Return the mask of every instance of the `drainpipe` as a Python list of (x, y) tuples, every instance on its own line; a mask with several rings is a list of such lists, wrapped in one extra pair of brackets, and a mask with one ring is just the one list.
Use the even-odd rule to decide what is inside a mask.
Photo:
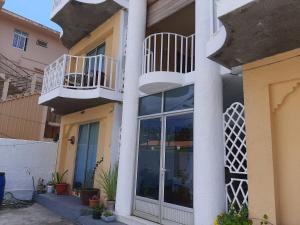
[(135, 167), (137, 130), (138, 103), (139, 97), (138, 84), (139, 76), (141, 75), (142, 55), (142, 51), (143, 41), (145, 37), (146, 22), (147, 4), (147, 0), (130, 0), (129, 5), (127, 47), (126, 54), (124, 89), (123, 102), (122, 123), (121, 140), (119, 162), (118, 181), (116, 201), (116, 213), (118, 216), (125, 217), (130, 216), (132, 212), (133, 196)]
[(194, 225), (212, 225), (217, 215), (225, 210), (225, 183), (224, 160), (223, 125), (223, 121), (222, 82), (220, 74), (220, 66), (206, 58), (206, 46), (210, 37), (211, 22), (212, 18), (211, 13), (212, 2), (208, 0), (196, 0), (195, 6), (196, 14), (196, 29), (195, 64), (196, 68), (195, 83), (195, 92), (194, 99), (195, 103), (194, 110), (194, 197)]

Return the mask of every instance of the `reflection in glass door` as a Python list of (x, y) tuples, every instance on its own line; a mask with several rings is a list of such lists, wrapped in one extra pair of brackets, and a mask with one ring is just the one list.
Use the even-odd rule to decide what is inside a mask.
[(141, 217), (163, 224), (184, 224), (189, 225), (193, 224), (193, 131), (193, 113), (183, 113), (181, 114), (172, 114), (156, 118), (144, 119), (140, 120), (139, 138), (138, 147), (138, 154), (136, 192), (134, 214)]
[(193, 207), (193, 114), (186, 114), (184, 115), (166, 117), (165, 140), (165, 148), (164, 155), (165, 153), (164, 168), (164, 202), (177, 205), (186, 207), (191, 208)]
[(159, 193), (160, 171), (161, 133), (161, 121), (160, 117), (155, 119), (143, 120), (140, 123), (140, 130), (138, 162), (137, 177), (137, 184), (136, 193), (138, 196), (155, 200), (159, 200)]

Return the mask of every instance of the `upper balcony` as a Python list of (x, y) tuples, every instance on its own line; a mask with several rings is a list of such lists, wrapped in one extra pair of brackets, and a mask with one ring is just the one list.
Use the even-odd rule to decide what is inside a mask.
[(51, 20), (61, 26), (63, 33), (61, 38), (64, 45), (68, 48), (70, 48), (76, 43), (92, 31), (118, 11), (123, 8), (128, 8), (128, 0), (53, 0), (53, 6), (51, 14)]
[(113, 101), (122, 101), (122, 77), (119, 72), (119, 63), (114, 59), (104, 55), (90, 56), (81, 56), (63, 55), (45, 69), (42, 91), (41, 95), (39, 99), (39, 104), (45, 105), (53, 108), (57, 114), (66, 114), (86, 109), (95, 106)]
[(195, 35), (187, 36), (171, 33), (156, 33), (149, 36), (144, 40), (143, 50), (142, 74), (139, 80), (139, 87), (140, 91), (149, 94), (160, 92), (186, 85), (194, 82), (195, 60)]
[[(261, 1), (253, 0), (214, 0), (215, 26), (215, 32), (212, 36), (211, 40), (208, 44), (207, 53), (208, 57), (226, 67), (230, 68), (251, 62), (300, 47), (300, 24), (297, 22), (300, 18), (299, 7), (300, 9), (300, 1), (290, 0), (265, 0)], [(224, 26), (220, 26), (219, 19)]]

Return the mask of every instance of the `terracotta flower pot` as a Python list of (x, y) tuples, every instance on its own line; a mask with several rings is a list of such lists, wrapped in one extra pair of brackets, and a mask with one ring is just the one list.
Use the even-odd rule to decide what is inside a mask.
[(63, 183), (61, 184), (56, 184), (55, 186), (55, 190), (57, 195), (65, 195), (67, 193), (68, 185), (68, 184)]
[(89, 207), (94, 208), (98, 206), (99, 206), (99, 199), (89, 199)]
[(82, 189), (80, 192), (80, 201), (82, 205), (87, 205), (88, 207), (89, 203), (89, 199), (92, 199), (93, 196), (100, 196), (99, 192), (101, 191), (98, 189), (91, 188), (89, 189)]

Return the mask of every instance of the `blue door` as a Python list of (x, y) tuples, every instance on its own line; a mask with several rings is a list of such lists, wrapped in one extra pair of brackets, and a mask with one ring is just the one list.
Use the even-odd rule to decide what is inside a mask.
[(81, 125), (79, 129), (78, 143), (77, 146), (76, 160), (73, 187), (77, 189), (84, 188), (93, 188), (94, 178), (94, 170), (96, 166), (96, 161), (98, 145), (99, 127), (99, 123), (92, 123), (90, 124)]

